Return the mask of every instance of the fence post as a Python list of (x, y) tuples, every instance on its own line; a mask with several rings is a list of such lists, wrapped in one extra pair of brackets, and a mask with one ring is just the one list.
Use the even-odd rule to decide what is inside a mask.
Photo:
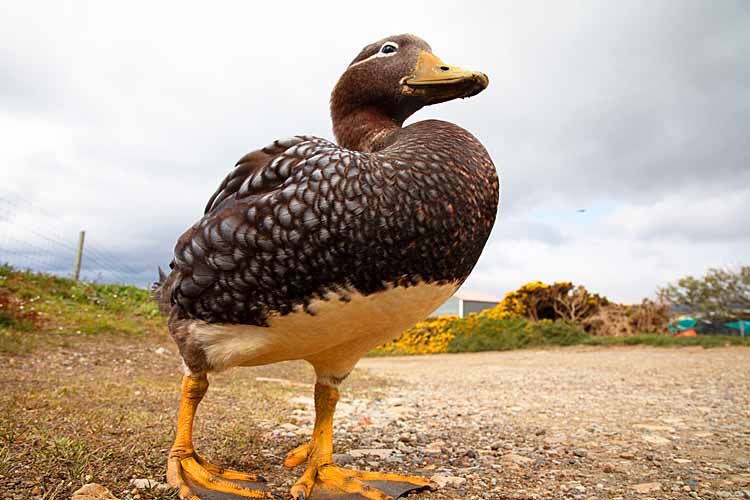
[(79, 240), (75, 260), (73, 274), (73, 278), (76, 282), (79, 280), (81, 265), (84, 242), (85, 235), (85, 231), (81, 229), (79, 236)]

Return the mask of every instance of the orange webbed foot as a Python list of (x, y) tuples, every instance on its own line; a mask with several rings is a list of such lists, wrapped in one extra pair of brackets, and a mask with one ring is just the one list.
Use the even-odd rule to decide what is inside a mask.
[(291, 487), (291, 495), (296, 500), (392, 500), (412, 491), (433, 490), (437, 489), (437, 484), (424, 478), (388, 473), (367, 472), (345, 469), (332, 464), (333, 415), (339, 396), (336, 387), (321, 383), (316, 383), (315, 390), (316, 422), (310, 442), (291, 450), (283, 462), (286, 467), (295, 467), (307, 461), (307, 467), (301, 478)]
[(391, 473), (369, 472), (345, 469), (332, 464), (326, 464), (315, 467), (310, 465), (303, 475), (291, 489), (292, 497), (296, 500), (392, 500), (410, 492), (437, 489), (437, 484), (427, 479), (423, 478)]
[(282, 500), (280, 496), (268, 491), (264, 484), (265, 480), (262, 476), (221, 468), (209, 463), (194, 453), (181, 457), (170, 457), (168, 467), (167, 478), (170, 485), (179, 489), (179, 498), (186, 500), (235, 500), (241, 498)]

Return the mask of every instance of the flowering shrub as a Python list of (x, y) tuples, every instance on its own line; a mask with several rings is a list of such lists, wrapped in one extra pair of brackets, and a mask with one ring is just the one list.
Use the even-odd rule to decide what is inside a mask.
[(377, 355), (416, 354), (431, 354), (448, 352), (448, 347), (454, 336), (449, 327), (451, 323), (461, 319), (456, 315), (443, 315), (442, 316), (432, 317), (418, 323), (413, 327), (403, 333), (398, 339), (378, 347), (372, 353)]
[(574, 288), (571, 282), (558, 282), (550, 285), (537, 281), (525, 284), (517, 290), (508, 292), (497, 306), (480, 314), (484, 317), (495, 319), (503, 319), (523, 317), (536, 321), (542, 319), (556, 319), (558, 315), (555, 308), (559, 300), (567, 295)]

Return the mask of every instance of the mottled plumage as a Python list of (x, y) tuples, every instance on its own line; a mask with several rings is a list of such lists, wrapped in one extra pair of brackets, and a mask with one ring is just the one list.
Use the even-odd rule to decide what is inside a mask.
[(342, 300), (346, 300), (346, 289), (352, 288), (366, 295), (391, 286), (407, 286), (422, 281), (463, 281), (475, 263), (492, 226), (496, 205), (497, 179), (486, 151), (469, 133), (452, 124), (428, 120), (397, 131), (389, 146), (373, 154), (346, 150), (319, 138), (299, 137), (277, 142), (242, 159), (209, 202), (205, 216), (181, 237), (176, 247), (170, 299), (189, 317), (207, 321), (265, 325), (269, 315), (287, 313), (333, 291), (340, 291)]

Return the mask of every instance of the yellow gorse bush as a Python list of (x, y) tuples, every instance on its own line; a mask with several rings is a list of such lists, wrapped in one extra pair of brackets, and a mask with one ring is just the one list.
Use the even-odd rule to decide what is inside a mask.
[(448, 346), (454, 337), (449, 328), (448, 324), (461, 319), (455, 315), (442, 315), (436, 317), (432, 317), (418, 323), (413, 327), (403, 333), (398, 339), (378, 347), (372, 353), (386, 355), (391, 354), (430, 354), (447, 352)]
[(506, 319), (518, 317), (525, 317), (534, 320), (539, 320), (537, 307), (546, 302), (550, 302), (554, 300), (554, 296), (567, 293), (574, 286), (569, 282), (558, 282), (551, 285), (538, 281), (525, 284), (518, 289), (507, 293), (499, 304), (495, 307), (481, 312), (480, 316), (492, 319)]

